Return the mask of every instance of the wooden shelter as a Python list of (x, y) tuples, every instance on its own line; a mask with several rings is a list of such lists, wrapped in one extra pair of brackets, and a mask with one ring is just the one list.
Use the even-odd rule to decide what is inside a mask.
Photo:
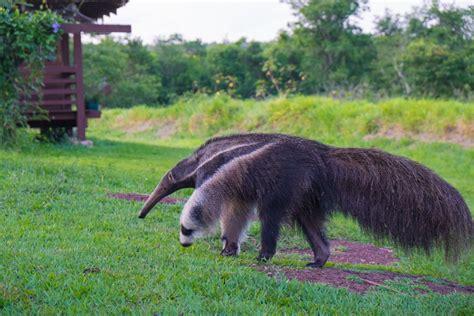
[[(85, 99), (82, 46), (81, 37), (82, 33), (109, 34), (115, 32), (131, 32), (131, 25), (113, 25), (95, 24), (96, 20), (111, 13), (115, 13), (118, 8), (126, 4), (128, 0), (113, 0), (109, 1), (103, 0), (48, 0), (47, 3), (50, 8), (60, 14), (71, 23), (62, 24), (63, 35), (57, 49), (56, 58), (45, 65), (43, 88), (40, 93), (32, 95), (28, 101), (38, 104), (40, 108), (46, 110), (47, 117), (41, 116), (31, 113), (28, 117), (28, 123), (30, 127), (45, 129), (51, 127), (64, 127), (70, 132), (76, 126), (78, 140), (82, 141), (86, 139), (87, 118), (99, 118), (101, 114), (98, 109), (86, 109)], [(28, 1), (35, 7), (41, 5), (42, 0)]]

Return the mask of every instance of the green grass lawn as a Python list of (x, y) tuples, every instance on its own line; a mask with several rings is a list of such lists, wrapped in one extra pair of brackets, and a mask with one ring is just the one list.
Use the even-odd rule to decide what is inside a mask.
[[(136, 218), (142, 203), (111, 199), (105, 195), (110, 192), (129, 192), (148, 193), (153, 189), (164, 172), (189, 153), (203, 140), (203, 136), (186, 138), (181, 134), (163, 139), (150, 132), (128, 133), (110, 125), (111, 113), (105, 114), (104, 126), (97, 120), (89, 131), (94, 144), (93, 148), (69, 145), (32, 144), (16, 150), (0, 150), (0, 314), (199, 314), (203, 313), (256, 314), (397, 314), (470, 314), (474, 309), (473, 296), (457, 294), (450, 295), (401, 293), (382, 288), (374, 289), (365, 294), (358, 294), (320, 284), (299, 283), (279, 277), (271, 278), (253, 268), (259, 246), (248, 242), (239, 258), (224, 258), (219, 256), (221, 244), (218, 235), (200, 240), (189, 248), (182, 248), (178, 240), (181, 205), (158, 205), (145, 221)], [(405, 139), (399, 140), (378, 139), (367, 141), (358, 136), (338, 140), (335, 134), (333, 143), (367, 147), (374, 146), (409, 157), (429, 166), (460, 190), (473, 211), (474, 207), (474, 151), (454, 144), (426, 143)], [(424, 275), (452, 280), (462, 284), (474, 284), (474, 255), (472, 251), (456, 266), (447, 265), (438, 251), (431, 258), (419, 253), (406, 254), (396, 250), (402, 261), (386, 270)], [(328, 232), (331, 237), (359, 241), (372, 241), (350, 220), (336, 215), (329, 224)], [(295, 255), (278, 253), (272, 261), (273, 265), (303, 269), (306, 262)], [(286, 228), (278, 247), (307, 246), (300, 233)], [(250, 229), (250, 238), (258, 240), (258, 224)], [(190, 190), (176, 193), (182, 197), (190, 194)], [(371, 267), (356, 267), (363, 270)], [(400, 290), (407, 286), (400, 284)]]

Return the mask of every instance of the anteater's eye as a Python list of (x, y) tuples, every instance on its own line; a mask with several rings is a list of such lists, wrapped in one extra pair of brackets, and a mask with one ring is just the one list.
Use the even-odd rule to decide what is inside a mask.
[(190, 229), (186, 229), (182, 224), (181, 227), (181, 233), (186, 236), (188, 236), (192, 234), (194, 230)]

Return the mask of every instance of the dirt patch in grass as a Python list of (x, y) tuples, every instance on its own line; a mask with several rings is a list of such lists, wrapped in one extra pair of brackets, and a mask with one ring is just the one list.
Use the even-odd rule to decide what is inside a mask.
[(327, 284), (337, 288), (346, 288), (354, 292), (362, 293), (367, 291), (372, 288), (377, 287), (405, 295), (410, 295), (412, 291), (420, 293), (428, 293), (433, 292), (441, 294), (460, 293), (474, 294), (474, 286), (464, 286), (444, 280), (437, 280), (427, 277), (396, 273), (392, 272), (362, 272), (345, 269), (334, 268), (308, 269), (301, 270), (284, 268), (280, 268), (272, 266), (257, 266), (257, 270), (261, 271), (272, 277), (282, 275), (291, 280)]
[[(356, 243), (343, 240), (331, 240), (331, 254), (329, 261), (339, 263), (362, 264), (390, 265), (400, 260), (395, 257), (392, 250), (388, 248), (382, 248), (369, 244)], [(303, 249), (288, 249), (281, 251), (285, 253), (295, 253), (312, 258), (313, 254), (311, 250)]]
[(156, 131), (156, 135), (161, 138), (168, 138), (175, 134), (177, 130), (177, 123), (173, 120), (152, 119), (148, 120), (141, 120), (135, 121), (131, 120), (125, 121), (121, 120), (117, 120), (117, 123), (113, 127), (121, 130), (128, 134), (134, 134), (149, 131), (151, 130)]
[(92, 267), (84, 269), (83, 274), (88, 274), (99, 273), (101, 271), (100, 268), (96, 267)]
[(157, 136), (161, 138), (168, 138), (175, 134), (177, 130), (177, 125), (175, 121), (168, 121), (161, 123), (156, 133)]
[(418, 133), (405, 131), (401, 126), (397, 125), (377, 131), (378, 132), (364, 136), (364, 140), (372, 140), (378, 138), (385, 138), (399, 140), (403, 138), (407, 138), (427, 143), (439, 142), (443, 142), (461, 145), (465, 148), (470, 148), (474, 147), (474, 138), (471, 136), (474, 135), (474, 126), (467, 124), (458, 124), (458, 126), (450, 127), (446, 127), (442, 135), (426, 132), (422, 132)]
[(159, 124), (159, 122), (150, 120), (144, 121), (128, 121), (118, 120), (118, 121), (113, 127), (121, 130), (128, 134), (133, 134), (147, 131), (153, 128)]
[[(132, 193), (110, 193), (109, 192), (108, 197), (112, 198), (129, 200), (132, 201), (146, 201), (149, 195), (144, 194)], [(167, 204), (172, 204), (183, 203), (187, 200), (182, 198), (165, 197), (158, 203)]]
[[(320, 269), (308, 268), (303, 270), (277, 267), (266, 265), (264, 266), (256, 266), (256, 269), (263, 272), (272, 277), (280, 275), (284, 275), (288, 279), (301, 281), (327, 284), (339, 288), (346, 288), (352, 291), (362, 293), (367, 291), (372, 288), (376, 287), (401, 294), (408, 295), (411, 293), (427, 293), (434, 292), (442, 294), (448, 294), (456, 292), (474, 294), (474, 286), (463, 286), (444, 280), (440, 280), (428, 277), (397, 273), (385, 271), (372, 271), (362, 272), (339, 268), (324, 268)], [(400, 260), (394, 256), (392, 249), (379, 247), (369, 244), (365, 244), (340, 240), (331, 240), (331, 255), (328, 261), (340, 263), (390, 266)], [(284, 253), (292, 253), (301, 255), (311, 260), (313, 256), (312, 250), (302, 249), (289, 249), (281, 251)]]

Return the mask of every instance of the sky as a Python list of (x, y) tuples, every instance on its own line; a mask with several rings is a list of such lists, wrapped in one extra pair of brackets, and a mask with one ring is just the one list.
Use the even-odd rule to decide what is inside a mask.
[[(104, 18), (104, 23), (111, 24), (132, 24), (132, 37), (140, 37), (147, 43), (151, 44), (155, 38), (159, 37), (163, 38), (176, 33), (182, 34), (186, 40), (200, 39), (205, 42), (211, 42), (234, 41), (244, 37), (250, 40), (268, 41), (276, 38), (279, 31), (289, 29), (288, 25), (295, 20), (293, 12), (289, 5), (278, 0), (140, 0), (130, 0), (128, 4), (118, 10), (116, 15)], [(411, 11), (411, 7), (421, 5), (424, 0), (369, 0), (370, 11), (363, 14), (362, 18), (357, 20), (359, 26), (369, 32), (373, 30), (374, 17), (383, 15), (386, 9), (402, 14)], [(467, 7), (472, 0), (452, 0), (441, 2)]]

